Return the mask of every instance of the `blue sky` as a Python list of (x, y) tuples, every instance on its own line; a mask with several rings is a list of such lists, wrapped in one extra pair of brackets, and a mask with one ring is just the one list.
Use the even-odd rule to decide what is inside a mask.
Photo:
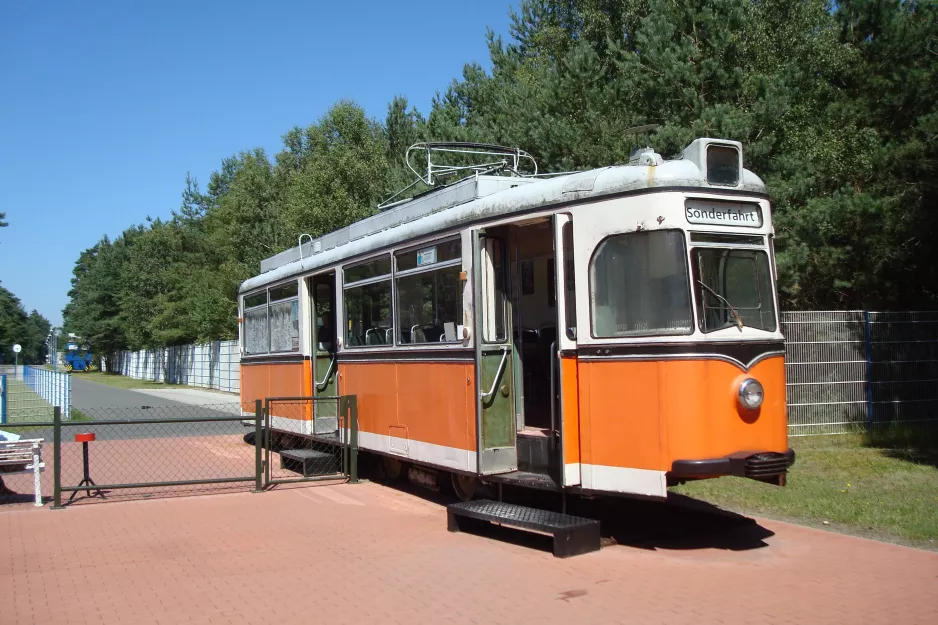
[(0, 212), (6, 212), (11, 227), (0, 229), (0, 282), (21, 299), (27, 310), (35, 309), (59, 325), (75, 259), (105, 234), (112, 237), (148, 216), (165, 216), (178, 207), (187, 170), (204, 186), (223, 158), (254, 146), (277, 152), (281, 135), (293, 126), (314, 123), (338, 98), (354, 99), (373, 117), (383, 118), (390, 98), (399, 93), (426, 114), (435, 91), (444, 90), (467, 62), (477, 61), (488, 67), (485, 28), (504, 35), (508, 32), (510, 0), (478, 0), (470, 4), (421, 0), (406, 2), (132, 2), (30, 2), (0, 1)]

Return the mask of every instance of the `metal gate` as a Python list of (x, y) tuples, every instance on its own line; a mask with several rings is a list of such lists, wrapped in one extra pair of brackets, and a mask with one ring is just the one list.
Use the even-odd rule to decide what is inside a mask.
[(264, 403), (264, 426), (260, 434), (263, 440), (257, 447), (259, 456), (263, 452), (262, 464), (265, 488), (272, 485), (308, 481), (346, 479), (353, 483), (358, 481), (357, 469), (358, 437), (357, 404), (356, 396), (339, 396), (335, 397), (268, 397)]

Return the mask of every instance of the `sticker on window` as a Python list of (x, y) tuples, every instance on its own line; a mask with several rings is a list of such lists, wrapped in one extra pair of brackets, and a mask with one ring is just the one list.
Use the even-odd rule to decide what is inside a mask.
[(433, 247), (417, 251), (417, 267), (434, 264), (437, 262), (437, 247)]

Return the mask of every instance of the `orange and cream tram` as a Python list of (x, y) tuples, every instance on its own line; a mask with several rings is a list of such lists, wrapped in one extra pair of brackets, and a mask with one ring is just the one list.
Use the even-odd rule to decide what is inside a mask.
[[(650, 149), (636, 152), (628, 164), (550, 177), (519, 174), (525, 152), (494, 146), (419, 143), (409, 151), (426, 157), (425, 183), (433, 185), (441, 175), (468, 171), (469, 176), (393, 205), (368, 218), (263, 261), (260, 274), (240, 287), (241, 401), (246, 411), (264, 397), (357, 395), (360, 449), (383, 456), (387, 469), (449, 478), (460, 497), (470, 498), (479, 482), (498, 482), (577, 492), (665, 497), (669, 483), (733, 474), (782, 485), (795, 456), (788, 446), (783, 338), (778, 320), (771, 212), (763, 181), (744, 167), (742, 145), (731, 140), (697, 139), (675, 160), (665, 161)], [(485, 170), (434, 164), (434, 154), (459, 151), (496, 156)], [(311, 433), (310, 415), (270, 415), (270, 430), (302, 436)]]

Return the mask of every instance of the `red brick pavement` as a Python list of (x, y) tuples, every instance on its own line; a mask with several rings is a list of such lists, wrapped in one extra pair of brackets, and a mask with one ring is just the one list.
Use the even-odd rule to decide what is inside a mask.
[(387, 623), (719, 623), (938, 623), (938, 554), (769, 521), (759, 523), (774, 533), (761, 548), (737, 551), (716, 549), (668, 550), (613, 546), (596, 553), (565, 560), (520, 544), (446, 531), (444, 507), (421, 498), (375, 484), (306, 486), (258, 494), (248, 493), (77, 506), (61, 511), (14, 506), (0, 509), (0, 624), (57, 623)]

